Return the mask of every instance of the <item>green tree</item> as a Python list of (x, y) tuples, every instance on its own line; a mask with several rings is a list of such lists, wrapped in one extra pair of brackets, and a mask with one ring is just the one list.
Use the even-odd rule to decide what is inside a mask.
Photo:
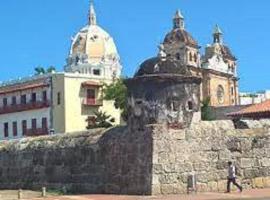
[(45, 74), (46, 72), (45, 68), (40, 66), (37, 67), (33, 70), (35, 70), (35, 74), (38, 75)]
[(46, 73), (51, 73), (57, 70), (56, 69), (54, 66), (49, 66), (51, 67), (48, 67), (46, 71), (48, 72)]
[(108, 85), (105, 85), (104, 92), (104, 99), (107, 100), (114, 100), (114, 104), (115, 108), (120, 109), (121, 109), (122, 113), (122, 118), (125, 120), (127, 120), (127, 88), (124, 83), (124, 78), (122, 78), (115, 80), (112, 84)]
[(204, 99), (201, 103), (202, 103), (201, 112), (201, 116), (202, 120), (207, 121), (215, 120), (214, 119), (210, 106), (210, 97), (208, 97)]
[(39, 75), (51, 73), (54, 71), (56, 71), (56, 68), (53, 66), (49, 66), (47, 69), (41, 66), (39, 66), (34, 69), (35, 71), (35, 75)]
[(112, 127), (114, 122), (115, 122), (115, 119), (109, 115), (108, 115), (104, 112), (99, 111), (94, 113), (96, 114), (93, 116), (89, 116), (86, 121), (88, 122), (88, 126), (86, 127), (87, 129), (102, 128), (107, 128)]

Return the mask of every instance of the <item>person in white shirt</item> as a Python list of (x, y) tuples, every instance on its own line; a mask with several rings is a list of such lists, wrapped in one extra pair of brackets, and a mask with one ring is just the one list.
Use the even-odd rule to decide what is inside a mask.
[(233, 165), (231, 161), (229, 161), (228, 164), (228, 174), (227, 189), (227, 193), (230, 193), (230, 187), (232, 182), (240, 191), (241, 193), (243, 189), (241, 185), (240, 187), (240, 185), (236, 183), (236, 169), (234, 165)]

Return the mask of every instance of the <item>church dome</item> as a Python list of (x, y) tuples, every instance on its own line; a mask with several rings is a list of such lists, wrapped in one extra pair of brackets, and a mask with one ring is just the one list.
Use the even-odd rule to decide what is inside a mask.
[(88, 24), (79, 31), (72, 40), (72, 44), (71, 47), (65, 68), (65, 72), (77, 73), (86, 74), (90, 76), (109, 79), (120, 77), (122, 68), (119, 55), (116, 46), (112, 37), (102, 28), (97, 24), (96, 15), (93, 4), (91, 3), (89, 15), (89, 20)]
[(83, 63), (96, 64), (103, 62), (109, 61), (114, 62), (120, 59), (119, 57), (116, 46), (112, 37), (103, 29), (97, 24), (96, 15), (93, 4), (91, 4), (90, 8), (89, 17), (89, 21), (88, 25), (82, 28), (75, 36), (72, 40), (72, 43), (69, 57), (71, 64), (75, 62)]
[(164, 43), (171, 43), (178, 42), (182, 42), (187, 45), (194, 47), (198, 47), (198, 44), (196, 40), (192, 37), (190, 33), (183, 29), (177, 28), (178, 29), (174, 29), (165, 36)]
[(117, 59), (118, 55), (117, 49), (113, 39), (109, 34), (100, 27), (98, 25), (94, 25), (90, 24), (80, 30), (76, 35), (72, 43), (71, 50), (70, 54), (72, 57), (78, 55), (85, 55), (90, 62), (99, 62), (105, 59)]
[(198, 48), (198, 44), (196, 40), (192, 37), (190, 33), (188, 33), (185, 29), (184, 18), (180, 11), (178, 10), (175, 15), (173, 19), (173, 30), (168, 33), (165, 37), (164, 42), (164, 44), (170, 44), (175, 43), (182, 42), (187, 45), (190, 46), (197, 48)]

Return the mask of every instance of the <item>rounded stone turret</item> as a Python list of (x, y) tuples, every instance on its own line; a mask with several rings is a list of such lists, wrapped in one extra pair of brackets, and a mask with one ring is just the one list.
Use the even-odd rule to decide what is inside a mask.
[(201, 78), (192, 75), (189, 67), (181, 64), (181, 62), (173, 59), (160, 57), (155, 57), (149, 59), (142, 63), (138, 71), (133, 78), (127, 80), (126, 84), (128, 88), (128, 115), (129, 117), (128, 122), (131, 127), (136, 128), (140, 128), (148, 124), (165, 124), (172, 128), (187, 128), (192, 122), (200, 120), (200, 88)]

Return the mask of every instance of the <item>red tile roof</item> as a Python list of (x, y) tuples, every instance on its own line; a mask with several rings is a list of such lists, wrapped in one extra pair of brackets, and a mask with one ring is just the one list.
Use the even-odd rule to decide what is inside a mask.
[(270, 100), (268, 100), (264, 101), (264, 102), (252, 105), (244, 109), (237, 112), (227, 114), (230, 116), (243, 116), (252, 114), (252, 115), (264, 113), (268, 113), (269, 112), (270, 114)]
[(13, 85), (8, 86), (4, 86), (0, 88), (0, 95), (5, 94), (12, 93), (20, 91), (28, 90), (42, 87), (48, 87), (49, 85), (49, 83), (46, 83), (43, 78), (42, 80), (35, 81), (31, 82), (21, 83)]

